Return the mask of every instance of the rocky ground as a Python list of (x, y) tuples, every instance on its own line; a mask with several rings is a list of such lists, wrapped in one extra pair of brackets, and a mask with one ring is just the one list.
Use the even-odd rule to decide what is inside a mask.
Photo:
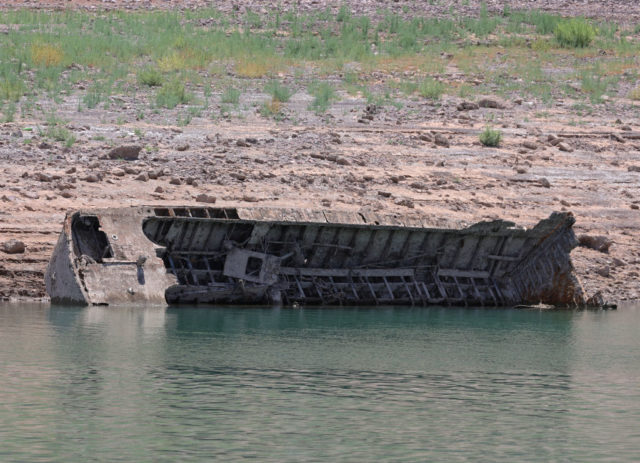
[[(233, 115), (222, 114), (221, 118), (193, 117), (187, 125), (175, 125), (180, 108), (136, 120), (134, 105), (125, 101), (106, 109), (77, 112), (77, 101), (70, 97), (59, 106), (58, 114), (76, 141), (69, 147), (46, 136), (46, 121), (22, 119), (0, 125), (0, 299), (44, 299), (43, 274), (66, 211), (81, 207), (111, 207), (145, 204), (186, 204), (247, 205), (372, 210), (431, 217), (435, 226), (502, 218), (528, 227), (557, 210), (571, 210), (577, 218), (575, 229), (585, 244), (572, 252), (575, 268), (588, 295), (601, 291), (606, 301), (637, 300), (640, 296), (640, 118), (633, 103), (617, 97), (595, 105), (576, 125), (576, 113), (567, 102), (556, 101), (551, 108), (526, 100), (499, 101), (491, 94), (482, 106), (466, 105), (461, 97), (446, 96), (438, 103), (407, 98), (400, 107), (367, 105), (363, 97), (344, 95), (322, 116), (307, 110), (310, 96), (297, 92), (287, 104), (282, 121), (262, 116), (252, 102), (263, 101), (266, 95), (250, 89), (242, 95), (240, 105)], [(209, 2), (83, 2), (76, 5), (103, 8), (198, 6)], [(477, 137), (488, 119), (503, 131), (504, 139), (498, 148), (482, 147)], [(639, 14), (636, 2), (616, 2), (606, 15)], [(524, 5), (560, 11), (567, 2), (536, 1)], [(123, 145), (141, 147), (134, 159), (124, 160), (124, 153), (109, 154)], [(15, 2), (15, 6), (68, 6), (71, 2), (24, 2)], [(570, 8), (587, 13), (595, 2), (571, 2)], [(378, 2), (360, 2), (361, 7), (374, 9)], [(266, 2), (251, 2), (251, 7), (266, 7)], [(215, 6), (234, 8), (238, 2)], [(503, 3), (489, 1), (491, 8)], [(316, 3), (300, 2), (302, 7)]]

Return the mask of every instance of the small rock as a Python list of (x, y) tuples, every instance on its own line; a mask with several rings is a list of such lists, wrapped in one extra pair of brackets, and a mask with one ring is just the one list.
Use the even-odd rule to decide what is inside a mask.
[(141, 173), (134, 179), (136, 180), (146, 182), (149, 180), (149, 177), (147, 173)]
[(169, 183), (173, 185), (182, 185), (182, 180), (180, 178), (176, 177), (172, 177)]
[(125, 171), (124, 170), (119, 168), (116, 168), (111, 171), (111, 173), (112, 175), (118, 177), (122, 177), (125, 175)]
[(157, 186), (154, 191), (156, 193), (163, 193), (164, 191), (164, 190), (161, 186)]
[(25, 244), (21, 241), (15, 239), (11, 239), (1, 244), (0, 249), (4, 252), (8, 254), (19, 254), (24, 253), (26, 248)]
[(539, 183), (542, 187), (546, 188), (550, 188), (551, 186), (550, 182), (545, 178), (544, 177), (539, 179)]
[(190, 148), (190, 145), (187, 143), (183, 143), (185, 144), (180, 144), (176, 146), (176, 150), (181, 152), (186, 151)]
[(527, 169), (525, 168), (519, 167), (521, 168), (517, 168), (516, 171), (519, 174), (525, 174), (527, 173)]
[(450, 147), (450, 143), (448, 139), (443, 135), (439, 133), (435, 135), (434, 140), (436, 145), (446, 147)]
[(63, 190), (60, 194), (61, 197), (66, 198), (73, 198), (74, 196), (71, 192), (67, 190)]
[(216, 202), (217, 198), (214, 196), (204, 193), (203, 193), (196, 196), (196, 201), (199, 202), (212, 204)]
[(465, 101), (463, 101), (457, 105), (457, 110), (460, 111), (474, 110), (479, 109), (479, 104), (471, 102)]
[(82, 180), (89, 183), (96, 183), (100, 181), (99, 175), (92, 173), (84, 177)]
[(34, 175), (35, 179), (41, 182), (51, 182), (52, 180), (52, 176), (46, 173), (42, 172), (36, 172)]
[(489, 98), (484, 98), (479, 101), (478, 102), (478, 106), (484, 108), (504, 109), (506, 107), (501, 102), (495, 99)]
[(614, 257), (612, 260), (612, 265), (615, 267), (623, 267), (627, 265), (626, 262), (618, 258)]
[(607, 278), (610, 276), (610, 267), (607, 265), (603, 265), (605, 266), (600, 267), (595, 270), (596, 273), (601, 276)]
[(240, 147), (250, 147), (251, 145), (244, 140), (239, 139), (236, 141), (236, 145)]
[(413, 201), (409, 199), (400, 199), (394, 202), (397, 205), (403, 206), (408, 208), (413, 209), (415, 206)]
[(567, 152), (573, 152), (573, 148), (566, 143), (562, 142), (561, 142), (557, 144), (557, 145), (560, 150), (560, 151)]
[(52, 148), (52, 144), (51, 146), (50, 144), (45, 142), (41, 142), (38, 146), (39, 149), (48, 149)]
[(633, 166), (628, 166), (628, 169), (627, 167), (628, 172), (640, 172), (640, 165), (631, 165)]
[(138, 159), (141, 150), (141, 146), (135, 145), (129, 145), (127, 146), (123, 146), (117, 147), (113, 149), (107, 154), (110, 159), (121, 159), (129, 161)]
[(640, 206), (637, 204), (631, 204), (630, 207), (632, 210), (639, 210), (640, 208)]
[(611, 139), (612, 139), (620, 143), (625, 143), (626, 141), (622, 136), (616, 133), (611, 133), (610, 135)]
[(604, 253), (608, 253), (610, 247), (614, 242), (608, 238), (604, 236), (598, 235), (579, 235), (578, 240), (580, 246), (595, 250)]
[(249, 195), (244, 195), (242, 198), (243, 201), (248, 202), (258, 202), (259, 200), (257, 197)]
[(392, 194), (391, 192), (383, 191), (378, 191), (378, 195), (385, 198), (389, 198), (393, 195)]
[(532, 150), (536, 150), (538, 147), (538, 145), (534, 142), (529, 140), (525, 140), (522, 144), (525, 148)]
[(76, 173), (77, 170), (76, 167), (71, 167), (64, 172), (67, 174), (72, 174)]
[(627, 125), (623, 125), (623, 126), (619, 128), (623, 131), (630, 131), (632, 130), (631, 126)]

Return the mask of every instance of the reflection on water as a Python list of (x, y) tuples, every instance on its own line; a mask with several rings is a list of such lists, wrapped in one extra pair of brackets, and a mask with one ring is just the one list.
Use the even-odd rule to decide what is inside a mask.
[(45, 306), (0, 305), (0, 461), (202, 461), (253, 458), (259, 461), (520, 461), (570, 460), (574, 461), (635, 460), (640, 446), (640, 307), (624, 307), (615, 312), (550, 312), (502, 310), (380, 308), (376, 309), (231, 309), (49, 308)]

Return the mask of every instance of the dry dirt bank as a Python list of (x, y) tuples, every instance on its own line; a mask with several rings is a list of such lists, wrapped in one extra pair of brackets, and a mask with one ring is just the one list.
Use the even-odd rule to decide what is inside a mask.
[[(154, 148), (141, 151), (140, 160), (130, 161), (105, 159), (111, 146), (91, 138), (92, 133), (113, 134), (121, 144), (141, 143), (134, 134), (135, 127), (93, 124), (75, 128), (80, 139), (71, 149), (35, 139), (33, 143), (25, 144), (27, 122), (2, 125), (0, 131), (0, 241), (16, 238), (28, 246), (23, 254), (0, 253), (0, 297), (44, 298), (43, 273), (66, 210), (81, 207), (108, 207), (158, 203), (192, 204), (201, 192), (217, 197), (217, 205), (243, 204), (348, 209), (372, 208), (379, 211), (415, 214), (432, 217), (435, 225), (459, 221), (467, 223), (502, 217), (529, 226), (556, 210), (570, 210), (577, 216), (577, 234), (602, 235), (613, 242), (608, 254), (580, 247), (573, 252), (575, 266), (588, 294), (601, 290), (609, 302), (639, 298), (640, 292), (640, 210), (640, 192), (635, 131), (619, 131), (622, 142), (610, 138), (611, 130), (555, 130), (572, 151), (563, 151), (539, 128), (505, 128), (505, 141), (500, 148), (482, 147), (477, 140), (477, 130), (451, 123), (402, 126), (374, 122), (370, 125), (344, 123), (337, 127), (279, 125), (257, 116), (241, 123), (201, 124), (195, 122), (187, 127), (159, 127), (137, 124), (147, 132), (145, 144)], [(436, 134), (446, 137), (449, 147), (436, 144)]]

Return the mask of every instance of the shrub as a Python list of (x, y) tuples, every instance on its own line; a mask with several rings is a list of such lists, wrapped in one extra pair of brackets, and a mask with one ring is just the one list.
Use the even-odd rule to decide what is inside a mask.
[(162, 73), (158, 69), (149, 67), (140, 71), (137, 75), (138, 82), (143, 85), (146, 85), (150, 87), (161, 86), (163, 80)]
[(495, 147), (499, 145), (502, 139), (502, 134), (499, 130), (495, 130), (490, 127), (487, 127), (480, 133), (479, 138), (480, 142), (485, 146)]
[(581, 18), (573, 18), (559, 23), (558, 24), (555, 29), (555, 37), (561, 47), (570, 48), (583, 48), (589, 46), (595, 36), (595, 28), (588, 22)]
[(60, 47), (48, 44), (34, 44), (31, 48), (31, 57), (34, 64), (38, 66), (44, 66), (46, 67), (57, 66), (61, 64), (64, 58), (64, 54)]
[(269, 73), (270, 69), (269, 65), (264, 61), (256, 59), (240, 59), (236, 61), (234, 68), (235, 73), (238, 77), (253, 78), (258, 78), (263, 77)]
[(278, 118), (281, 112), (282, 106), (280, 101), (272, 97), (272, 100), (268, 102), (263, 103), (260, 109), (260, 114), (264, 117), (274, 117)]
[(171, 109), (180, 104), (185, 104), (191, 100), (191, 95), (188, 94), (183, 83), (177, 79), (174, 79), (161, 87), (157, 93), (156, 98), (156, 105), (170, 109)]
[(330, 105), (330, 101), (335, 98), (335, 91), (331, 84), (327, 82), (312, 83), (309, 88), (310, 94), (315, 97), (310, 106), (310, 109), (314, 110), (318, 114), (326, 112)]
[(292, 94), (291, 90), (276, 80), (274, 80), (265, 85), (265, 92), (269, 93), (272, 97), (274, 101), (278, 101), (283, 103), (289, 101)]
[(0, 78), (0, 101), (5, 100), (13, 101), (17, 101), (21, 98), (25, 91), (25, 86), (23, 81), (16, 77), (12, 76), (8, 77)]
[(444, 92), (444, 84), (430, 77), (425, 79), (420, 83), (418, 87), (418, 91), (421, 96), (425, 98), (432, 99), (436, 100), (440, 98)]
[(241, 91), (233, 87), (229, 86), (224, 89), (224, 90), (221, 96), (221, 102), (229, 104), (238, 104), (240, 95), (241, 95)]
[(635, 101), (640, 100), (640, 87), (636, 87), (630, 91), (628, 96), (630, 99)]

